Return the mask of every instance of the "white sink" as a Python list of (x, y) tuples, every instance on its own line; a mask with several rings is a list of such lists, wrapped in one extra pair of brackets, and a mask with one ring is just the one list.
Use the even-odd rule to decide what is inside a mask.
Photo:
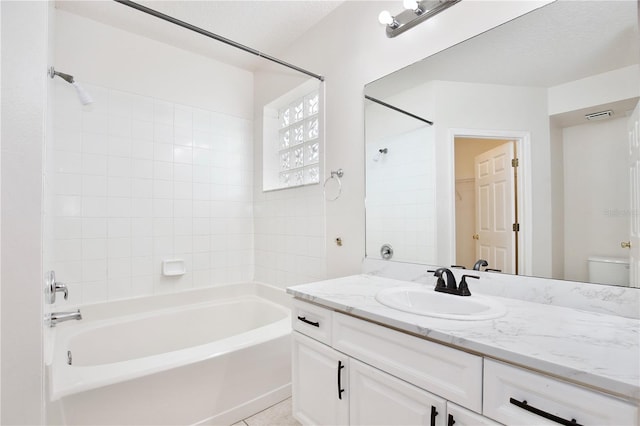
[(506, 308), (501, 303), (494, 299), (480, 295), (462, 296), (452, 295), (435, 291), (431, 288), (411, 287), (400, 287), (381, 290), (375, 297), (378, 302), (388, 307), (395, 309), (420, 315), (449, 319), (462, 320), (482, 320), (493, 319), (503, 316), (506, 312)]

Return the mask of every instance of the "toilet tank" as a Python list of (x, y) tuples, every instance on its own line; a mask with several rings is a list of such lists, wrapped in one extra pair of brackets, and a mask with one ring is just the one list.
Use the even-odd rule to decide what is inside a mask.
[(629, 261), (627, 258), (592, 256), (588, 258), (588, 268), (589, 282), (614, 285), (625, 286), (629, 286)]

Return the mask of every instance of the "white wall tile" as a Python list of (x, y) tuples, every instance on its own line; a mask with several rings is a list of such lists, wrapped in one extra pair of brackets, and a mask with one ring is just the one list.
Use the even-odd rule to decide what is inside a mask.
[[(234, 133), (239, 121), (227, 116), (147, 97), (87, 84), (97, 103), (83, 110), (65, 91), (55, 101), (63, 115), (56, 131), (58, 142), (48, 153), (46, 169), (56, 172), (46, 184), (51, 196), (51, 223), (47, 238), (52, 239), (45, 254), (64, 273), (66, 281), (76, 284), (75, 303), (85, 303), (157, 293), (166, 293), (196, 286), (219, 284), (228, 279), (252, 279), (254, 257), (253, 252), (252, 196), (250, 182), (253, 157), (228, 144), (233, 140), (224, 135)], [(175, 257), (186, 259), (187, 275), (175, 279), (161, 276), (161, 260)]]
[(105, 134), (83, 132), (81, 135), (81, 150), (83, 153), (96, 154), (101, 154), (103, 155), (108, 153), (108, 143), (109, 137)]
[(174, 105), (169, 102), (159, 100), (155, 100), (154, 105), (154, 119), (155, 123), (167, 124), (168, 125), (173, 125), (174, 113)]
[(154, 141), (155, 129), (153, 121), (142, 121), (134, 117), (132, 121), (132, 127), (131, 136), (133, 140), (150, 141)]

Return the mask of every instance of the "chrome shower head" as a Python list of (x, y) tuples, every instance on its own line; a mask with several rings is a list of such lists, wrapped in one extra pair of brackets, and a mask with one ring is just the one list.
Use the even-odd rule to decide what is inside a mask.
[(50, 67), (48, 71), (48, 75), (53, 79), (56, 75), (60, 77), (72, 85), (75, 89), (79, 99), (82, 104), (86, 105), (90, 104), (94, 102), (90, 95), (75, 81), (73, 76), (71, 75), (56, 71), (54, 67)]

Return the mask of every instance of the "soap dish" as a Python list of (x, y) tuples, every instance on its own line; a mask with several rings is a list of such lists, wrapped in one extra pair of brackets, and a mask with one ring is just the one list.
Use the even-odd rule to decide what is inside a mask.
[(183, 259), (171, 259), (167, 260), (162, 260), (162, 272), (164, 276), (177, 276), (184, 275), (186, 271), (185, 263)]

